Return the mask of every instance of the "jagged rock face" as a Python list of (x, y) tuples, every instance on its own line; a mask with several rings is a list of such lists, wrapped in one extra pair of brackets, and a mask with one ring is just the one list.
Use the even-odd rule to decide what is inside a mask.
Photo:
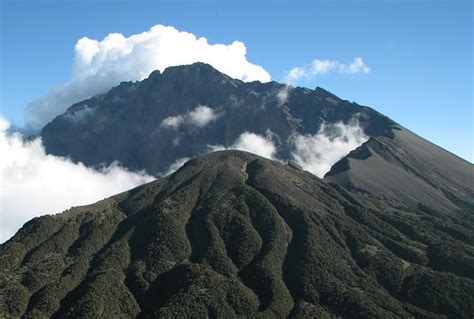
[(474, 313), (474, 216), (466, 211), (429, 210), (425, 207), (409, 209), (401, 202), (384, 200), (366, 193), (352, 192), (320, 179), (293, 166), (287, 166), (243, 152), (223, 151), (193, 159), (172, 175), (89, 206), (79, 207), (58, 215), (40, 217), (29, 222), (9, 241), (0, 247), (0, 312), (6, 316), (32, 318), (52, 317), (57, 318), (153, 318), (157, 317), (232, 318), (242, 317), (261, 318), (289, 317), (294, 318), (328, 318), (335, 317), (358, 318), (471, 318)]
[[(164, 173), (171, 164), (180, 159), (196, 156), (210, 151), (209, 145), (230, 146), (246, 131), (262, 135), (272, 134), (278, 150), (276, 157), (283, 160), (292, 158), (290, 137), (294, 134), (316, 134), (323, 123), (348, 122), (356, 116), (369, 140), (335, 165), (325, 177), (327, 181), (357, 190), (396, 200), (410, 207), (425, 205), (431, 208), (474, 210), (474, 166), (403, 128), (388, 118), (369, 108), (345, 101), (322, 89), (291, 88), (275, 82), (263, 83), (257, 82), (247, 83), (233, 79), (202, 63), (195, 64), (168, 68), (162, 73), (155, 71), (145, 81), (135, 83), (125, 82), (104, 94), (76, 104), (43, 128), (41, 135), (47, 152), (72, 158), (89, 166), (96, 166), (118, 161), (131, 170), (145, 170), (151, 174)], [(190, 114), (200, 106), (210, 107), (213, 117), (206, 125), (189, 123)], [(181, 116), (180, 120), (175, 118), (175, 127), (163, 125), (165, 119)], [(282, 100), (282, 92), (287, 94), (286, 100)]]
[[(75, 104), (43, 128), (41, 134), (47, 153), (65, 156), (92, 166), (119, 161), (126, 167), (135, 170), (145, 169), (150, 174), (162, 173), (178, 158), (190, 157), (209, 152), (209, 145), (230, 146), (245, 131), (266, 135), (269, 130), (278, 136), (278, 156), (283, 159), (289, 159), (288, 137), (293, 133), (306, 134), (315, 134), (323, 123), (348, 122), (357, 114), (361, 126), (368, 136), (390, 135), (391, 120), (369, 108), (345, 101), (322, 89), (295, 88), (287, 91), (287, 87), (275, 82), (263, 83), (257, 82), (247, 83), (233, 79), (202, 63), (168, 68), (162, 73), (155, 71), (145, 81), (134, 83), (123, 83), (109, 92)], [(173, 116), (185, 116), (199, 106), (208, 106), (217, 118), (202, 126), (185, 123), (176, 128), (162, 126), (163, 120)], [(283, 92), (287, 92), (287, 99), (282, 101)]]

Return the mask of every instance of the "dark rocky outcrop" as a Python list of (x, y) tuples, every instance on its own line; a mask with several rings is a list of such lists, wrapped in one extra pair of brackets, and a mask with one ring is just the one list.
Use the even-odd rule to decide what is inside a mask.
[[(163, 173), (176, 159), (187, 158), (209, 152), (209, 145), (230, 146), (245, 131), (266, 135), (270, 130), (277, 138), (279, 159), (290, 159), (288, 139), (291, 134), (316, 134), (323, 123), (350, 122), (356, 115), (360, 125), (368, 136), (390, 135), (393, 121), (371, 109), (343, 100), (321, 88), (313, 90), (299, 87), (291, 89), (282, 84), (274, 82), (265, 83), (255, 82), (248, 83), (233, 79), (219, 72), (206, 63), (194, 64), (167, 68), (163, 73), (155, 71), (146, 79), (141, 82), (125, 82), (106, 93), (75, 104), (43, 128), (41, 136), (47, 152), (80, 161), (91, 167), (118, 161), (131, 170), (145, 170), (151, 174)], [(215, 120), (202, 127), (184, 124), (175, 129), (163, 127), (162, 121), (171, 116), (183, 116), (199, 106), (208, 106), (219, 117)], [(287, 92), (287, 100), (281, 100), (282, 92)]]

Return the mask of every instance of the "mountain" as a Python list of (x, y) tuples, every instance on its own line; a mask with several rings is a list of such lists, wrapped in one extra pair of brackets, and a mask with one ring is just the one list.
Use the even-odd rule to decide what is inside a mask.
[(335, 164), (325, 176), (326, 180), (354, 190), (366, 191), (391, 199), (396, 199), (410, 206), (426, 205), (433, 209), (474, 211), (474, 166), (470, 163), (433, 144), (404, 128), (397, 127), (393, 129), (393, 137), (378, 136), (373, 137)]
[[(473, 318), (474, 311), (474, 166), (415, 134), (373, 109), (343, 100), (323, 89), (292, 88), (278, 83), (244, 82), (230, 78), (202, 62), (190, 65), (167, 68), (163, 73), (156, 71), (141, 82), (125, 82), (106, 93), (75, 104), (44, 127), (41, 134), (47, 152), (95, 166), (120, 161), (125, 167), (158, 175), (179, 159), (194, 157), (175, 173), (129, 191), (88, 206), (76, 207), (60, 214), (38, 217), (26, 223), (15, 236), (0, 246), (0, 317), (45, 318), (153, 318), (157, 317), (236, 318)], [(334, 164), (322, 180), (294, 163), (294, 136), (314, 136), (333, 124), (356, 122), (368, 139)], [(214, 149), (232, 146), (245, 131), (265, 136), (275, 143), (278, 162), (240, 151), (223, 151), (195, 157)]]
[(426, 206), (431, 209), (466, 210), (474, 211), (474, 165), (425, 140), (373, 109), (343, 100), (320, 87), (313, 90), (299, 87), (293, 88), (274, 82), (265, 83), (255, 82), (248, 83), (233, 79), (202, 62), (189, 65), (169, 67), (162, 73), (155, 71), (146, 79), (141, 82), (124, 82), (107, 93), (75, 104), (43, 128), (41, 135), (46, 151), (55, 155), (66, 156), (90, 166), (99, 166), (117, 161), (131, 170), (145, 170), (151, 174), (159, 175), (167, 171), (168, 167), (177, 161), (209, 152), (214, 145), (222, 148), (230, 146), (245, 132), (252, 132), (264, 136), (270, 136), (277, 146), (275, 157), (284, 161), (293, 159), (295, 143), (292, 137), (314, 135), (320, 131), (323, 125), (356, 121), (369, 140), (335, 164), (325, 177), (328, 182), (395, 200), (408, 207)]
[[(351, 187), (347, 188), (328, 182), (300, 169), (239, 151), (220, 151), (192, 159), (174, 174), (88, 206), (76, 207), (60, 214), (38, 217), (25, 224), (15, 236), (0, 247), (0, 312), (4, 317), (43, 318), (153, 318), (157, 317), (230, 318), (244, 317), (255, 318), (471, 318), (474, 314), (474, 218), (472, 211), (432, 209), (426, 206), (408, 207), (403, 201), (391, 200)], [(332, 176), (345, 175), (358, 182), (360, 151), (355, 151), (348, 160), (350, 168)], [(368, 142), (363, 148), (377, 154), (374, 142)]]
[(162, 73), (155, 71), (146, 79), (141, 82), (124, 82), (106, 93), (75, 104), (42, 129), (41, 135), (46, 151), (52, 154), (69, 157), (90, 166), (98, 166), (118, 161), (128, 168), (134, 170), (145, 170), (150, 174), (157, 175), (166, 171), (168, 167), (180, 158), (188, 158), (209, 152), (209, 145), (230, 146), (246, 131), (265, 136), (270, 134), (278, 145), (277, 158), (290, 159), (291, 146), (288, 139), (295, 134), (316, 134), (323, 124), (342, 122), (347, 123), (356, 118), (367, 136), (391, 136), (391, 127), (396, 123), (370, 108), (343, 100), (323, 89), (291, 88), (275, 82), (264, 83), (256, 82), (247, 83), (229, 77), (206, 64), (196, 63), (191, 65), (169, 67)]

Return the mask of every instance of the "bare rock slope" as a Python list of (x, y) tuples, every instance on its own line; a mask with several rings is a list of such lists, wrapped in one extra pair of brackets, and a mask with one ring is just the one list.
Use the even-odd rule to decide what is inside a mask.
[(381, 136), (373, 137), (333, 166), (330, 172), (326, 173), (325, 180), (356, 190), (365, 191), (390, 199), (394, 199), (412, 206), (426, 205), (432, 209), (457, 210), (461, 209), (467, 211), (474, 212), (474, 165), (435, 145), (404, 128), (396, 127), (393, 131), (393, 137)]

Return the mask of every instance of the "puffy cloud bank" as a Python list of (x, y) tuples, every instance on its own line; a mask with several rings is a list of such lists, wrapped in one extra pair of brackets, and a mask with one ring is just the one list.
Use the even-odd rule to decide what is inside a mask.
[(286, 77), (286, 82), (289, 84), (293, 84), (301, 78), (308, 79), (318, 75), (326, 74), (332, 72), (336, 72), (342, 74), (350, 75), (359, 74), (365, 74), (370, 73), (370, 69), (365, 63), (361, 57), (355, 57), (351, 62), (347, 63), (343, 63), (339, 61), (335, 60), (324, 60), (316, 59), (309, 64), (305, 65), (301, 67), (295, 67), (291, 69), (288, 73)]
[(358, 121), (354, 120), (347, 124), (340, 122), (333, 124), (323, 124), (317, 134), (311, 135), (310, 134), (302, 135), (297, 134), (292, 136), (289, 141), (292, 149), (292, 157), (301, 167), (319, 177), (323, 177), (336, 162), (363, 143), (368, 139), (359, 125)]
[(243, 132), (238, 138), (232, 146), (231, 149), (243, 150), (252, 153), (271, 159), (275, 159), (275, 156), (277, 149), (269, 133), (267, 136), (264, 136), (253, 133), (247, 132)]
[(198, 127), (203, 127), (207, 125), (218, 118), (218, 115), (213, 109), (206, 106), (197, 106), (194, 110), (182, 115), (171, 116), (166, 118), (162, 121), (161, 126), (168, 128), (178, 129), (182, 125), (188, 125)]
[(201, 62), (205, 62), (231, 77), (247, 81), (259, 80), (264, 83), (271, 80), (270, 74), (261, 66), (248, 62), (246, 55), (246, 48), (243, 42), (235, 41), (230, 44), (210, 44), (206, 38), (202, 37), (198, 38), (194, 34), (180, 31), (170, 26), (155, 25), (148, 31), (126, 37), (119, 33), (111, 33), (101, 40), (90, 39), (86, 37), (79, 39), (76, 44), (71, 78), (68, 82), (54, 87), (44, 96), (30, 103), (27, 108), (27, 125), (37, 128), (41, 127), (74, 103), (100, 93), (104, 92), (123, 81), (132, 81), (145, 79), (153, 70), (163, 71), (166, 67)]
[(76, 164), (65, 158), (45, 154), (40, 138), (29, 142), (24, 142), (21, 136), (17, 133), (12, 134), (7, 132), (9, 124), (6, 120), (0, 117), (0, 153), (2, 157), (0, 164), (0, 242), (3, 242), (12, 236), (25, 222), (34, 217), (44, 214), (58, 213), (73, 206), (88, 204), (129, 189), (154, 179), (154, 178), (143, 173), (137, 173), (131, 172), (115, 164), (100, 170), (88, 168), (81, 164)]

